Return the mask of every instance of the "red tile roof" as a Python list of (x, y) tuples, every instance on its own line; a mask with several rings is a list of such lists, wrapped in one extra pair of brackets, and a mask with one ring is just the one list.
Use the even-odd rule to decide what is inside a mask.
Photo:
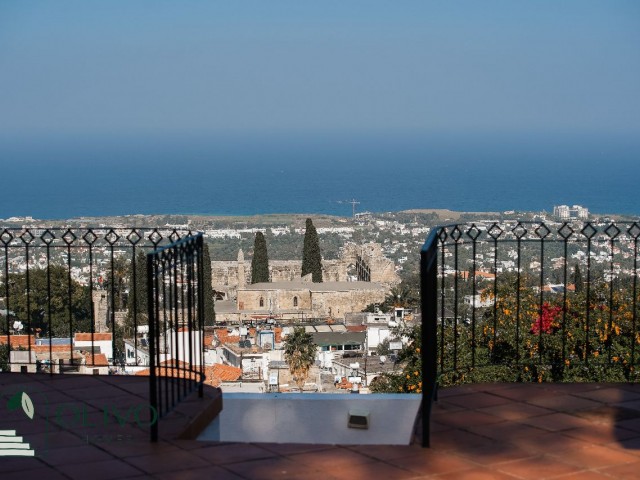
[[(172, 359), (161, 362), (161, 366), (156, 369), (156, 376), (163, 376), (179, 378), (185, 378), (194, 380), (198, 380), (199, 376), (195, 373), (185, 370), (190, 367), (189, 363), (181, 361), (177, 361), (177, 368), (174, 364), (175, 360)], [(150, 376), (150, 369), (145, 369), (140, 371), (136, 372), (136, 376)]]
[[(51, 348), (51, 352), (57, 352), (55, 353), (65, 352), (69, 352), (73, 351), (71, 346), (68, 344), (64, 345), (52, 345)], [(35, 345), (31, 344), (31, 351), (38, 353), (48, 353), (50, 350), (50, 345)], [(78, 352), (73, 352), (76, 354)]]
[(174, 359), (169, 359), (160, 363), (160, 366), (165, 366), (177, 368), (189, 368), (190, 364), (187, 362), (182, 361)]
[(31, 335), (0, 335), (0, 344), (4, 345), (9, 343), (8, 337), (10, 337), (11, 347), (17, 348), (18, 347), (22, 347), (27, 348), (30, 342), (30, 339), (36, 339)]
[[(112, 333), (93, 333), (93, 341), (112, 341)], [(92, 341), (92, 333), (76, 333), (74, 336), (74, 341)]]
[[(222, 364), (214, 364), (216, 365), (204, 367), (204, 372), (206, 377), (205, 384), (217, 387), (223, 382), (228, 381), (235, 381), (240, 379), (243, 371), (239, 368)], [(183, 370), (171, 370), (173, 360), (162, 361), (162, 366), (157, 369), (157, 376), (170, 376), (180, 378), (186, 378), (198, 380), (197, 374)], [(150, 376), (150, 369), (145, 369), (136, 373), (137, 376)], [(179, 360), (178, 365), (183, 368), (188, 368), (189, 364)]]
[(109, 364), (107, 358), (105, 354), (96, 354), (92, 357), (91, 353), (83, 353), (85, 358), (86, 364), (90, 365), (99, 366), (108, 366)]
[(215, 364), (215, 365), (206, 367), (205, 370), (206, 379), (205, 383), (216, 387), (225, 381), (236, 381), (240, 379), (243, 371), (239, 368), (228, 365), (220, 364)]
[[(475, 270), (475, 277), (478, 278), (495, 279), (495, 274), (488, 272)], [(463, 271), (458, 274), (462, 279), (466, 279), (470, 277), (470, 272), (466, 271)]]
[(232, 343), (236, 343), (240, 341), (240, 335), (230, 335), (226, 327), (221, 329), (215, 329), (215, 335), (218, 339), (221, 344)]
[(352, 332), (365, 332), (367, 329), (366, 325), (354, 325), (352, 326), (346, 326), (347, 331)]

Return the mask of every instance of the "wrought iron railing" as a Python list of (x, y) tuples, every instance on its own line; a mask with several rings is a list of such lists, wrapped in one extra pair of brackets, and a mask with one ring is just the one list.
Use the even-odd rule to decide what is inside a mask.
[(638, 272), (638, 241), (640, 230), (638, 223), (612, 222), (523, 222), (453, 225), (434, 228), (424, 244), (421, 254), (423, 402), (423, 445), (429, 444), (429, 411), (438, 386), (481, 381), (559, 382), (600, 381), (638, 381), (639, 307)]
[(0, 369), (4, 372), (25, 372), (111, 374), (149, 374), (152, 438), (157, 441), (159, 419), (197, 385), (202, 396), (204, 346), (203, 339), (203, 235), (174, 229), (120, 228), (7, 228), (0, 230)]
[[(150, 403), (160, 418), (169, 411), (183, 398), (197, 389), (199, 397), (203, 397), (204, 367), (204, 347), (203, 238), (201, 233), (180, 240), (168, 246), (158, 249), (147, 256), (147, 278), (151, 279), (148, 290), (148, 307), (151, 363), (150, 376)], [(151, 424), (151, 440), (158, 441), (158, 421)]]
[[(71, 369), (86, 369), (88, 373), (97, 373), (96, 369), (109, 368), (113, 372), (128, 365), (145, 366), (147, 312), (146, 271), (146, 253), (191, 234), (185, 231), (139, 228), (97, 228), (7, 228), (0, 230), (0, 369), (17, 371), (40, 371), (56, 373)], [(129, 357), (126, 353), (125, 339), (129, 345)]]

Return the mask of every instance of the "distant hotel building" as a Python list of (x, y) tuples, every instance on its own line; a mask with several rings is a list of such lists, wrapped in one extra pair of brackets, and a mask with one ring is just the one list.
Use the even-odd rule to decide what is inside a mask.
[(566, 205), (554, 206), (553, 215), (563, 220), (574, 219), (580, 219), (584, 220), (588, 218), (589, 212), (587, 208), (578, 205), (574, 205), (570, 207)]

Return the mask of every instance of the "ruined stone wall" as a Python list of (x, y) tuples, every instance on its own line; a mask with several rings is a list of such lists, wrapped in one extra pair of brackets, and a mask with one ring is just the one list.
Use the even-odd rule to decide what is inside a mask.
[[(255, 290), (238, 289), (237, 306), (239, 312), (257, 312), (266, 314), (270, 312), (276, 315), (286, 314), (295, 316), (297, 312), (304, 312), (315, 317), (328, 317), (336, 319), (344, 319), (346, 313), (359, 312), (372, 303), (382, 303), (385, 297), (386, 289), (382, 285), (371, 283), (371, 288), (343, 289), (314, 291), (312, 283), (308, 289), (299, 287)], [(297, 307), (294, 303), (294, 297), (297, 298)], [(261, 307), (260, 299), (264, 300)]]
[[(95, 290), (92, 292), (92, 296), (94, 307), (94, 314), (95, 322), (94, 326), (95, 332), (107, 332), (111, 330), (111, 318), (109, 308), (108, 292), (105, 290)], [(114, 315), (116, 324), (123, 326), (128, 313), (125, 309), (120, 311), (116, 311)]]
[(302, 262), (294, 260), (288, 261), (270, 261), (269, 264), (270, 278), (272, 282), (299, 280), (301, 276)]
[(212, 264), (212, 285), (215, 290), (225, 291), (229, 289), (235, 290), (238, 286), (238, 262), (232, 261), (223, 262), (219, 261), (214, 261)]
[(337, 260), (323, 261), (323, 282), (334, 282), (348, 281), (348, 277), (347, 264), (341, 259)]
[(329, 317), (340, 320), (344, 319), (346, 313), (359, 312), (363, 310), (366, 306), (372, 303), (383, 303), (385, 296), (385, 288), (378, 285), (372, 284), (372, 289), (363, 289), (344, 291), (328, 291), (312, 292), (311, 297), (313, 314), (319, 317)]
[[(381, 244), (373, 243), (358, 245), (351, 243), (346, 243), (338, 260), (322, 260), (324, 282), (341, 281), (348, 281), (358, 256), (366, 263), (370, 270), (370, 281), (379, 283), (389, 288), (399, 283), (400, 279), (396, 272), (394, 263), (383, 255)], [(245, 260), (242, 251), (239, 251), (238, 261), (212, 261), (212, 285), (215, 290), (226, 292), (229, 298), (236, 298), (238, 288), (242, 288), (251, 281), (251, 260)], [(269, 261), (270, 279), (273, 282), (300, 280), (302, 264), (301, 260), (273, 260)]]
[[(238, 288), (245, 286), (250, 283), (251, 267), (251, 261), (244, 261), (240, 264), (236, 261), (214, 261), (212, 264), (212, 285), (215, 290), (228, 293), (228, 298), (236, 298)], [(302, 265), (301, 261), (293, 260), (269, 261), (270, 282), (293, 281), (301, 280)], [(347, 269), (343, 261), (338, 260), (323, 261), (323, 282), (340, 281), (348, 281)], [(239, 272), (243, 270), (242, 266), (244, 267), (245, 276), (246, 283), (240, 283)]]
[(400, 283), (400, 278), (396, 272), (394, 263), (383, 255), (381, 244), (371, 242), (363, 245), (357, 245), (353, 243), (347, 243), (343, 249), (341, 259), (346, 265), (346, 269), (352, 269), (355, 265), (359, 256), (369, 267), (370, 273), (370, 281), (382, 284), (390, 288)]
[(95, 331), (102, 332), (107, 331), (108, 310), (108, 306), (107, 293), (105, 290), (93, 290), (92, 294), (94, 306), (95, 327)]
[[(268, 313), (271, 309), (275, 314), (285, 310), (289, 312), (299, 310), (303, 310), (307, 311), (311, 309), (311, 295), (309, 289), (248, 290), (239, 289), (237, 295), (237, 304), (238, 310), (246, 310)], [(294, 306), (294, 297), (296, 297), (298, 305)], [(260, 299), (263, 298), (263, 306), (260, 306)]]

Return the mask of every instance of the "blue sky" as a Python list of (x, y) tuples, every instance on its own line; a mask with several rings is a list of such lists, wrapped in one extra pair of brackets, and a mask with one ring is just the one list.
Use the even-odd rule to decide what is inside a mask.
[(60, 134), (64, 135), (217, 134), (252, 132), (471, 132), (547, 132), (640, 134), (640, 2), (572, 0), (398, 1), (140, 1), (43, 1), (3, 0), (0, 4), (0, 130), (6, 135)]

